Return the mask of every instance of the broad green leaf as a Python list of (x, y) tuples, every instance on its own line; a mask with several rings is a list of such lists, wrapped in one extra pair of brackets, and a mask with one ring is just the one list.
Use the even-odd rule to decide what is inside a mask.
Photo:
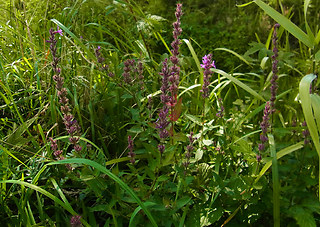
[(314, 48), (314, 44), (307, 34), (301, 30), (298, 26), (293, 23), (288, 19), (284, 16), (268, 5), (262, 1), (260, 0), (254, 0), (255, 3), (271, 17), (278, 23), (283, 27), (290, 33), (303, 43), (310, 48)]
[(320, 151), (319, 134), (314, 117), (314, 115), (312, 109), (312, 105), (310, 91), (310, 86), (312, 82), (316, 77), (316, 75), (312, 74), (308, 74), (300, 81), (299, 90), (299, 94), (302, 107), (305, 118), (310, 134), (319, 156), (320, 158)]

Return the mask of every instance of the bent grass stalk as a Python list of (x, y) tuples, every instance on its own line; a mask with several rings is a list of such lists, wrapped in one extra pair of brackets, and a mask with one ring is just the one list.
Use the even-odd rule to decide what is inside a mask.
[[(139, 198), (131, 188), (118, 177), (111, 172), (111, 171), (107, 169), (103, 166), (98, 163), (91, 160), (79, 158), (70, 158), (72, 159), (67, 159), (61, 160), (54, 162), (49, 163), (42, 167), (42, 168), (37, 174), (31, 184), (24, 182), (21, 183), (23, 184), (31, 187), (36, 186), (32, 189), (39, 189), (39, 192), (43, 193), (45, 191), (46, 193), (46, 191), (35, 185), (40, 177), (41, 173), (49, 166), (53, 165), (68, 164), (79, 164), (88, 165), (94, 168), (107, 175), (113, 180), (129, 194), (137, 203), (145, 213), (153, 226), (158, 226), (149, 210), (145, 205)], [(58, 199), (59, 204), (63, 203), (64, 204), (63, 208), (68, 208), (67, 210), (71, 213), (70, 211), (73, 211), (60, 200)], [(0, 183), (19, 183), (19, 181), (1, 181)], [(54, 198), (48, 196), (54, 196), (47, 194), (48, 197), (53, 199)], [(73, 215), (77, 215), (74, 211)]]

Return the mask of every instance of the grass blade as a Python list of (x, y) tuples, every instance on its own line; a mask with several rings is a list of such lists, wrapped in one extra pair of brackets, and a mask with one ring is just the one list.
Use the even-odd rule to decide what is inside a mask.
[(91, 61), (96, 59), (95, 55), (84, 45), (80, 39), (65, 26), (62, 23), (55, 19), (51, 19), (51, 21), (58, 25), (58, 26), (73, 38), (79, 46), (83, 47), (82, 48), (90, 58)]
[(217, 48), (213, 50), (220, 50), (228, 52), (234, 55), (244, 62), (248, 65), (252, 67), (250, 63), (251, 62), (249, 62), (245, 59), (239, 54), (232, 50), (225, 48)]
[(225, 72), (221, 70), (213, 68), (214, 69), (210, 69), (214, 72), (222, 75), (236, 84), (246, 91), (251, 94), (256, 98), (263, 101), (264, 103), (266, 100), (264, 98), (255, 91), (248, 86), (232, 76)]
[(147, 215), (153, 226), (157, 226), (157, 225), (153, 217), (150, 212), (147, 208), (142, 202), (139, 198), (129, 186), (123, 182), (120, 178), (115, 175), (110, 171), (103, 166), (91, 160), (78, 158), (74, 158), (72, 159), (67, 159), (54, 162), (50, 163), (43, 167), (44, 168), (47, 166), (51, 165), (64, 164), (81, 164), (88, 165), (94, 168), (107, 175), (113, 180), (121, 186), (127, 193), (131, 195), (131, 197), (135, 200), (145, 213)]
[[(286, 155), (291, 153), (302, 148), (303, 148), (304, 142), (305, 141), (302, 141), (300, 142), (285, 148), (277, 152), (277, 159), (279, 159)], [(271, 166), (272, 164), (272, 160), (271, 160), (267, 162), (261, 170), (259, 174), (255, 180), (254, 184), (256, 184), (259, 180), (266, 172)]]
[[(0, 183), (5, 183), (20, 184), (21, 186), (25, 186), (34, 190), (46, 196), (51, 199), (56, 203), (58, 204), (66, 210), (73, 215), (77, 215), (77, 214), (70, 205), (71, 204), (66, 204), (58, 198), (49, 192), (45, 190), (40, 187), (30, 183), (18, 180), (7, 180), (5, 181), (0, 181)], [(84, 225), (89, 227), (90, 225), (83, 219), (81, 219), (81, 221)]]
[(299, 94), (302, 107), (304, 115), (310, 134), (319, 156), (320, 158), (320, 147), (318, 130), (314, 119), (314, 115), (312, 109), (312, 104), (310, 92), (310, 87), (311, 83), (316, 77), (316, 75), (312, 74), (307, 74), (301, 81), (299, 87)]
[(304, 32), (296, 25), (293, 23), (287, 18), (265, 3), (263, 1), (259, 0), (255, 0), (254, 2), (271, 17), (284, 28), (290, 33), (307, 46), (311, 48), (315, 47), (314, 46), (314, 43), (310, 40), (309, 36)]

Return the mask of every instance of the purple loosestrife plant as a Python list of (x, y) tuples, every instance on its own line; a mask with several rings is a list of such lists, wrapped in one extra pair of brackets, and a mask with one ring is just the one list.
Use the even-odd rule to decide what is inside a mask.
[(128, 139), (128, 148), (129, 152), (128, 153), (128, 157), (130, 157), (130, 161), (133, 165), (135, 162), (135, 157), (136, 155), (133, 151), (134, 146), (133, 141), (131, 136), (129, 134)]
[[(302, 135), (304, 139), (304, 144), (306, 145), (310, 143), (310, 142), (309, 138), (310, 134), (309, 130), (307, 128), (302, 131)], [(307, 124), (305, 120), (302, 124), (302, 127), (307, 127)]]
[(161, 109), (159, 113), (159, 117), (156, 123), (156, 128), (160, 129), (159, 130), (159, 135), (160, 139), (166, 139), (169, 135), (168, 130), (167, 132), (166, 128), (169, 124), (168, 120), (167, 119), (168, 111), (169, 111), (168, 107), (164, 105), (162, 109)]
[(80, 220), (81, 218), (81, 216), (77, 215), (73, 216), (72, 216), (70, 220), (70, 226), (73, 227), (81, 227), (83, 226)]
[(130, 85), (132, 84), (134, 79), (133, 75), (132, 75), (135, 69), (134, 66), (135, 68), (135, 60), (133, 59), (129, 59), (125, 61), (124, 62), (124, 67), (123, 69), (124, 71), (122, 75), (124, 79), (124, 82)]
[(170, 100), (170, 96), (168, 95), (169, 91), (169, 83), (168, 81), (170, 74), (167, 63), (168, 59), (165, 59), (163, 63), (162, 64), (162, 71), (159, 73), (162, 77), (162, 84), (160, 89), (161, 91), (160, 100), (162, 104), (162, 107), (159, 112), (159, 118), (158, 118), (156, 123), (155, 124), (157, 129), (159, 129), (159, 136), (161, 140), (160, 144), (158, 145), (158, 149), (162, 155), (165, 149), (165, 145), (163, 143), (165, 139), (169, 136), (169, 134), (166, 128), (169, 125), (168, 116), (169, 109), (167, 105)]
[(209, 91), (210, 79), (213, 73), (210, 69), (212, 68), (216, 68), (214, 61), (212, 59), (212, 54), (208, 54), (203, 57), (202, 64), (200, 65), (204, 70), (203, 74), (204, 74), (203, 80), (203, 84), (202, 89), (200, 92), (202, 93), (202, 97), (204, 98), (208, 98), (209, 96)]
[[(51, 28), (49, 31), (50, 35), (49, 40), (45, 41), (50, 43), (50, 49), (52, 56), (53, 60), (51, 64), (54, 72), (53, 80), (56, 82), (56, 87), (57, 93), (59, 100), (60, 105), (60, 109), (63, 115), (63, 122), (69, 135), (70, 135), (69, 141), (73, 144), (73, 148), (78, 152), (83, 148), (78, 144), (79, 138), (77, 137), (80, 133), (80, 127), (78, 123), (74, 118), (74, 116), (70, 113), (71, 111), (69, 103), (69, 99), (67, 97), (67, 89), (63, 87), (64, 83), (64, 79), (61, 75), (61, 70), (58, 66), (60, 59), (57, 55), (57, 46), (56, 48), (57, 41), (55, 38), (55, 34), (60, 34), (62, 37), (62, 30), (58, 27), (56, 32)], [(57, 150), (57, 146), (55, 141), (51, 138), (51, 146), (54, 152), (54, 155), (59, 159), (64, 159), (62, 152)]]
[(169, 89), (171, 93), (170, 101), (170, 106), (173, 107), (177, 104), (177, 98), (180, 73), (179, 60), (178, 58), (179, 54), (179, 47), (181, 43), (181, 41), (179, 38), (182, 32), (180, 19), (182, 15), (182, 4), (178, 3), (180, 4), (177, 4), (175, 15), (177, 20), (173, 24), (173, 36), (174, 40), (171, 44), (172, 48), (171, 53), (172, 51), (172, 57), (171, 55), (170, 60), (173, 64), (170, 68), (170, 75), (168, 79), (170, 83), (170, 85)]
[(185, 167), (185, 174), (190, 163), (190, 159), (193, 151), (194, 149), (194, 148), (193, 144), (196, 139), (197, 138), (193, 138), (194, 133), (192, 132), (191, 131), (189, 137), (188, 135), (189, 143), (186, 148), (186, 151), (185, 156), (186, 160), (187, 161), (183, 162), (183, 166)]
[(261, 157), (260, 152), (264, 151), (265, 150), (268, 139), (267, 134), (270, 127), (270, 119), (271, 115), (275, 112), (275, 106), (276, 94), (278, 86), (277, 84), (278, 74), (277, 76), (278, 70), (278, 63), (277, 56), (278, 58), (277, 37), (277, 30), (280, 26), (279, 24), (275, 24), (274, 26), (274, 30), (272, 39), (273, 43), (272, 67), (272, 75), (273, 73), (270, 83), (271, 83), (270, 92), (271, 90), (271, 95), (270, 99), (266, 104), (264, 111), (263, 119), (261, 123), (260, 122), (260, 127), (262, 131), (260, 135), (260, 139), (261, 143), (258, 146), (259, 153), (257, 156), (257, 161), (259, 162), (261, 161)]
[(162, 71), (159, 73), (162, 77), (162, 84), (160, 89), (161, 91), (160, 99), (162, 104), (166, 106), (170, 99), (170, 98), (169, 94), (168, 96), (169, 90), (169, 81), (168, 81), (170, 74), (167, 63), (168, 59), (165, 59), (163, 63), (162, 64)]
[(102, 55), (100, 51), (101, 49), (101, 48), (99, 45), (95, 50), (95, 55), (97, 59), (98, 64), (100, 65), (100, 69), (106, 72), (109, 77), (114, 77), (114, 75), (109, 69), (109, 65), (105, 64), (104, 61), (105, 63), (105, 59)]
[[(260, 123), (260, 127), (262, 131), (260, 135), (260, 139), (261, 143), (258, 146), (259, 152), (259, 156), (261, 151), (262, 152), (265, 150), (266, 144), (268, 140), (267, 134), (269, 130), (270, 126), (270, 121), (269, 123), (271, 111), (270, 102), (268, 101), (265, 106), (263, 118), (262, 122)], [(260, 161), (261, 159), (261, 157), (260, 156), (258, 160), (258, 155), (257, 157), (257, 161)]]

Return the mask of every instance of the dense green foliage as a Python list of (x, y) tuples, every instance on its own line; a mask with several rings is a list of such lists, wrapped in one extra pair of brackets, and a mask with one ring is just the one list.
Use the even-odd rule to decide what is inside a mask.
[[(182, 1), (181, 38), (179, 60), (180, 78), (175, 105), (161, 101), (164, 61), (174, 55), (171, 45), (176, 2), (161, 0), (89, 0), (48, 1), (32, 0), (9, 0), (0, 2), (0, 142), (0, 220), (10, 226), (245, 226), (320, 226), (320, 176), (319, 172), (320, 152), (320, 101), (317, 76), (320, 58), (319, 0), (292, 0), (246, 1), (218, 0), (213, 2), (188, 0)], [(273, 36), (275, 23), (280, 23), (280, 28), (276, 29), (278, 40), (278, 86), (275, 103), (275, 110), (270, 116), (265, 149), (259, 149), (260, 139), (264, 132), (261, 123), (272, 98), (275, 69)], [(206, 72), (202, 58), (211, 52), (216, 68), (212, 67), (208, 98), (203, 98), (203, 86), (206, 82)], [(161, 120), (159, 114), (164, 106), (168, 106), (168, 139), (159, 135)], [(62, 97), (67, 98), (70, 111), (64, 111)], [(63, 89), (57, 85), (57, 75), (63, 78)], [(159, 145), (165, 145), (164, 153), (159, 152)], [(77, 123), (81, 129), (70, 129)], [(54, 46), (50, 36), (58, 41)], [(126, 78), (126, 71), (131, 75), (131, 79)], [(168, 60), (169, 67), (173, 66), (172, 60)], [(68, 113), (73, 119), (66, 120)], [(82, 146), (80, 152), (75, 144)]]

